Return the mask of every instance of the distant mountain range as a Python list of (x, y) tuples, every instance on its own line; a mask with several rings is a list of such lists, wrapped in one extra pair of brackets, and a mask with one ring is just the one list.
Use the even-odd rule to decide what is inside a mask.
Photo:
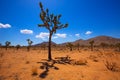
[[(48, 42), (44, 42), (40, 43), (39, 43), (32, 46), (48, 46)], [(54, 42), (51, 42), (52, 45), (58, 45)]]
[[(115, 38), (108, 36), (99, 36), (85, 40), (80, 39), (73, 42), (69, 42), (72, 43), (74, 45), (78, 44), (79, 43), (81, 45), (89, 45), (89, 42), (93, 40), (94, 40), (94, 45), (99, 45), (101, 43), (113, 44), (120, 43), (120, 38)], [(44, 42), (34, 45), (35, 46), (48, 45), (48, 42)], [(52, 45), (59, 45), (63, 46), (67, 44), (68, 42), (63, 43), (61, 44), (57, 44), (54, 42), (52, 42)]]

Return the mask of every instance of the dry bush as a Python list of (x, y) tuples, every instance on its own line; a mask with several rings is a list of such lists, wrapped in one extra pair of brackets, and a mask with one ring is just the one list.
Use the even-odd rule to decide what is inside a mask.
[(26, 64), (29, 64), (31, 62), (27, 61), (26, 60)]
[(96, 56), (94, 55), (90, 55), (89, 58), (90, 59), (94, 61), (94, 62), (98, 62), (98, 60)]
[(37, 67), (32, 67), (32, 75), (37, 75), (38, 74), (38, 70)]
[(87, 61), (88, 60), (82, 59), (78, 59), (80, 60), (72, 60), (70, 63), (70, 64), (75, 65), (86, 65)]
[(116, 72), (120, 71), (120, 68), (118, 67), (116, 62), (108, 61), (106, 61), (105, 64), (106, 68), (111, 71)]

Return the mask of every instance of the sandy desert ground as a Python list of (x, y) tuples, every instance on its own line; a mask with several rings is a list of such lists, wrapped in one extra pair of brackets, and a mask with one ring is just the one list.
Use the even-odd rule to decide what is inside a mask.
[[(52, 50), (52, 56), (54, 60), (54, 61), (48, 62), (46, 61), (47, 57), (47, 48), (46, 50), (36, 49), (31, 49), (29, 52), (24, 48), (17, 50), (13, 48), (6, 50), (3, 48), (1, 48), (0, 51), (0, 80), (120, 80), (120, 52), (116, 51), (114, 50), (116, 49), (104, 49), (106, 50), (100, 49), (94, 49), (94, 51), (90, 51), (90, 49), (84, 49), (69, 51), (69, 49), (64, 50), (62, 49), (56, 49)], [(65, 56), (69, 56), (70, 63), (64, 62), (64, 60), (60, 62), (60, 60), (58, 60), (59, 62), (55, 62), (55, 59), (57, 57), (67, 57)], [(47, 68), (46, 66), (45, 62), (46, 64), (47, 62)], [(54, 65), (51, 64), (55, 63), (54, 64)]]

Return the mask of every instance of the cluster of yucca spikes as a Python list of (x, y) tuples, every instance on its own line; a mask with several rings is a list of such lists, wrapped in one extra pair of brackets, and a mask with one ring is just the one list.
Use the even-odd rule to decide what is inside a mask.
[(34, 42), (29, 39), (27, 39), (28, 43), (27, 51), (28, 50), (29, 51), (32, 43)]
[(52, 60), (51, 51), (51, 40), (53, 33), (56, 33), (56, 30), (59, 29), (65, 28), (69, 25), (67, 24), (62, 24), (60, 21), (61, 15), (59, 15), (49, 14), (49, 10), (47, 8), (45, 11), (41, 2), (39, 4), (41, 10), (40, 17), (41, 21), (42, 19), (43, 24), (38, 24), (39, 27), (46, 27), (44, 28), (48, 29), (49, 33), (49, 38), (48, 51), (48, 60)]
[(56, 16), (53, 14), (49, 14), (49, 10), (48, 9), (44, 10), (43, 7), (42, 3), (40, 2), (39, 4), (41, 9), (40, 18), (42, 20), (43, 24), (38, 24), (39, 27), (44, 27), (48, 29), (51, 33), (56, 33), (57, 28), (58, 29), (65, 28), (69, 25), (67, 24), (61, 24), (60, 20), (61, 16), (61, 13), (60, 15), (56, 15)]

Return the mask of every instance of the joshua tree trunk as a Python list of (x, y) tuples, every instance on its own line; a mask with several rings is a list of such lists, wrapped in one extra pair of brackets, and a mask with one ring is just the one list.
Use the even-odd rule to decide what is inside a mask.
[(52, 33), (50, 32), (49, 38), (48, 51), (48, 60), (52, 60), (51, 51), (51, 41)]

